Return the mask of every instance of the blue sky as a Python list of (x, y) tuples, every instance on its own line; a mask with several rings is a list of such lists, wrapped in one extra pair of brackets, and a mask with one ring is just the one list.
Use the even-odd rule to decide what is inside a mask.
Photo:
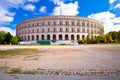
[(0, 3), (0, 31), (3, 30), (9, 32), (11, 32), (11, 34), (15, 35), (16, 27), (17, 24), (22, 21), (28, 19), (43, 16), (47, 16), (60, 15), (60, 9), (62, 10), (61, 15), (65, 15), (80, 16), (88, 18), (90, 18), (98, 20), (103, 23), (104, 27), (104, 29), (105, 33), (109, 33), (107, 32), (115, 30), (117, 31), (120, 30), (120, 0), (1, 0)]

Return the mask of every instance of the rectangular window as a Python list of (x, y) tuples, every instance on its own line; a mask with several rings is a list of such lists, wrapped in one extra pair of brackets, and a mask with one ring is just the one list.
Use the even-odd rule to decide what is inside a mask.
[(62, 25), (62, 22), (60, 22), (60, 25)]
[(75, 25), (74, 21), (73, 23), (72, 21), (72, 25)]
[(72, 32), (74, 32), (74, 29), (72, 29)]
[(50, 25), (50, 22), (48, 22), (48, 25)]
[(39, 32), (39, 29), (37, 29), (37, 32)]
[(54, 27), (54, 32), (56, 32), (56, 29)]
[(62, 32), (62, 29), (60, 27), (60, 32)]
[(80, 32), (79, 28), (78, 30), (77, 28), (77, 32)]
[(44, 32), (44, 29), (42, 29), (42, 32)]
[(48, 32), (50, 32), (50, 29), (48, 27)]

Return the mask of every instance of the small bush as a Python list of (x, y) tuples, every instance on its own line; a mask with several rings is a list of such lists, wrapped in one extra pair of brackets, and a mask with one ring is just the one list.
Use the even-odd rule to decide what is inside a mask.
[(78, 44), (85, 44), (85, 41), (83, 40), (78, 40)]
[(20, 74), (21, 73), (20, 69), (16, 68), (14, 69), (13, 69), (8, 73), (13, 74)]

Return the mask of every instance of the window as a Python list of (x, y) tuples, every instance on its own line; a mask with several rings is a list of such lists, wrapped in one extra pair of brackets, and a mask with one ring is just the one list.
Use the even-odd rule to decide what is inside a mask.
[(48, 25), (50, 25), (50, 22), (48, 22)]
[(91, 24), (91, 27), (93, 27), (93, 24)]
[(43, 21), (42, 24), (43, 25), (45, 25)]
[(36, 39), (39, 40), (39, 35), (36, 35)]
[(85, 26), (85, 22), (82, 22), (82, 26)]
[(79, 24), (81, 23), (77, 22), (77, 26), (81, 25)]
[(73, 23), (72, 21), (72, 25), (75, 25), (74, 21)]
[(32, 27), (34, 27), (34, 23), (33, 22)]
[(50, 29), (48, 27), (48, 32), (50, 32)]
[(34, 35), (32, 35), (32, 40), (34, 40)]
[(77, 29), (77, 32), (80, 32), (80, 29)]
[(60, 25), (62, 25), (62, 22), (60, 20)]
[(56, 32), (56, 29), (54, 27), (54, 32)]
[(68, 29), (66, 27), (66, 32), (68, 32)]
[(44, 32), (44, 29), (42, 29), (42, 32)]
[(60, 27), (60, 32), (62, 32), (62, 29)]
[(91, 33), (93, 33), (93, 30), (91, 30)]
[(89, 27), (89, 23), (87, 23), (87, 27)]
[(34, 33), (34, 30), (31, 31)]
[(37, 26), (39, 26), (39, 23), (37, 23)]
[(39, 32), (39, 29), (37, 29), (37, 32)]
[(74, 32), (74, 28), (72, 28), (72, 32)]
[(68, 25), (68, 22), (66, 22), (66, 25)]
[(84, 27), (82, 30), (83, 34), (85, 31)]
[(87, 33), (89, 33), (89, 29), (87, 29)]
[(54, 20), (54, 25), (56, 25), (56, 22)]

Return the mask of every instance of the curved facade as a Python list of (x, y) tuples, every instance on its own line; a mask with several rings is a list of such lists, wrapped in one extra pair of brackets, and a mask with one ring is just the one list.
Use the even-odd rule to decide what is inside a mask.
[(26, 20), (18, 24), (16, 30), (17, 35), (21, 37), (20, 38), (24, 41), (29, 41), (46, 40), (50, 40), (54, 41), (61, 40), (73, 40), (75, 41), (79, 39), (83, 40), (87, 38), (89, 34), (92, 34), (94, 37), (99, 35), (100, 29), (103, 29), (103, 25), (98, 21), (92, 19), (80, 17), (72, 16), (63, 16), (59, 15), (61, 16), (52, 16), (40, 17)]

